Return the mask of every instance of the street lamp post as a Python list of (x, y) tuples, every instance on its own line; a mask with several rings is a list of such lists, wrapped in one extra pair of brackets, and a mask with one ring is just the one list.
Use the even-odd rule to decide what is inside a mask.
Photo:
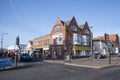
[[(93, 33), (91, 32), (90, 36), (91, 34), (91, 58), (94, 59), (93, 47), (93, 40), (92, 42), (93, 37)], [(89, 28), (94, 28), (92, 27), (91, 27)]]
[(3, 53), (3, 35), (8, 35), (8, 33), (2, 33), (1, 36), (1, 53)]

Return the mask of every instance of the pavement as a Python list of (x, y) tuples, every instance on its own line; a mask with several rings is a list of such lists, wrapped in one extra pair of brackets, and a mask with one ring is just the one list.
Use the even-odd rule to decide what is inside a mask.
[[(111, 57), (111, 59), (108, 58), (104, 59), (93, 59), (89, 58), (77, 59), (72, 59), (71, 61), (61, 60), (53, 60), (55, 61), (51, 60), (46, 60), (43, 62), (57, 63), (68, 65), (73, 66), (83, 67), (92, 68), (98, 68), (96, 69), (107, 67), (118, 65), (120, 65), (120, 57)], [(112, 62), (109, 61), (110, 59), (111, 61)]]
[[(109, 58), (103, 59), (97, 59), (85, 58), (79, 59), (65, 60), (44, 60), (44, 62), (55, 63), (67, 65), (72, 66), (82, 67), (93, 68), (98, 68), (96, 69), (107, 67), (118, 65), (120, 65), (120, 57), (111, 57), (111, 64), (109, 64)], [(0, 71), (12, 69), (20, 68), (21, 67), (25, 67), (27, 63), (17, 63), (17, 67), (16, 64), (14, 64), (11, 66), (0, 68)]]

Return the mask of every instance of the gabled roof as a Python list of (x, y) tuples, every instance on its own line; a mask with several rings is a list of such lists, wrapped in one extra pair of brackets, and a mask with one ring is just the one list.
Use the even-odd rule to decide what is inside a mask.
[[(65, 27), (70, 25), (73, 20), (76, 22), (76, 24), (77, 24), (76, 20), (74, 16), (73, 15), (72, 19), (66, 21), (60, 20), (59, 16), (57, 19), (58, 20), (59, 20), (64, 27), (65, 25)], [(83, 30), (85, 26), (85, 25), (89, 25), (87, 24), (87, 20), (84, 24), (78, 25), (79, 28)]]
[(67, 25), (68, 26), (70, 24), (71, 20), (69, 20), (65, 22)]
[(95, 40), (99, 40), (104, 41), (105, 40), (104, 36), (99, 36), (95, 38), (92, 39)]
[(33, 41), (31, 40), (27, 41), (32, 45), (33, 45)]
[(109, 35), (109, 40), (114, 41), (117, 39), (117, 34), (113, 34)]
[(80, 29), (82, 29), (83, 31), (85, 24), (80, 24), (82, 25), (78, 25)]
[(60, 20), (63, 26), (68, 26), (69, 25), (71, 20), (67, 21), (64, 21)]
[(33, 45), (33, 41), (30, 41), (31, 45)]
[(65, 21), (60, 20), (63, 25), (65, 26), (69, 26), (69, 25), (73, 18), (71, 20)]

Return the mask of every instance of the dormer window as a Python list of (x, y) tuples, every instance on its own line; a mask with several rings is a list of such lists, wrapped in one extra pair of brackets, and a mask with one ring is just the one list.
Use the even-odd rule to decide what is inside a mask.
[(60, 32), (60, 26), (56, 26), (55, 29), (56, 32)]
[(85, 34), (89, 34), (89, 30), (86, 28), (84, 31)]
[(74, 25), (72, 25), (71, 28), (71, 30), (76, 32), (77, 31), (77, 27)]

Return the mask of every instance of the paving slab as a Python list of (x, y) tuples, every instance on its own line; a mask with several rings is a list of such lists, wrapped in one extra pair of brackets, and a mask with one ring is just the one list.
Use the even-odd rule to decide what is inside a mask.
[(91, 68), (102, 68), (116, 65), (120, 65), (120, 57), (112, 57), (111, 60), (111, 64), (109, 64), (109, 58), (103, 59), (92, 59), (88, 58), (80, 59), (72, 59), (71, 61), (57, 60), (52, 61), (54, 60), (45, 60), (45, 62), (55, 63), (59, 63), (72, 66), (86, 67)]

